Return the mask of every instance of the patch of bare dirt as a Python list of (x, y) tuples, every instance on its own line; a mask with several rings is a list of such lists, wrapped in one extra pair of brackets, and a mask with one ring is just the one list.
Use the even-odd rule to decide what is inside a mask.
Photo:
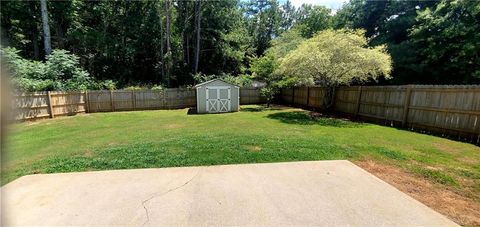
[(456, 159), (456, 160), (467, 163), (473, 165), (479, 165), (480, 163), (480, 161), (479, 161), (476, 159), (464, 156), (462, 156), (457, 158)]
[(291, 107), (283, 105), (272, 104), (271, 103), (270, 108), (275, 109), (280, 109), (278, 110), (287, 109), (291, 109)]
[(368, 161), (358, 161), (354, 163), (405, 193), (440, 213), (448, 217), (452, 220), (461, 225), (468, 226), (480, 226), (480, 203), (470, 198), (461, 195), (443, 185), (432, 183), (426, 180), (413, 175), (402, 170), (397, 167), (380, 164), (370, 160)]
[(84, 153), (84, 157), (92, 157), (92, 151), (90, 150), (86, 150)]
[(314, 119), (325, 118), (329, 118), (336, 119), (345, 120), (349, 121), (350, 119), (331, 114), (313, 111), (308, 111), (310, 118)]
[(437, 171), (443, 171), (444, 169), (440, 167), (429, 166), (425, 166), (426, 169)]
[(462, 152), (459, 149), (455, 148), (444, 143), (434, 143), (433, 145), (438, 149), (446, 152), (455, 153)]
[(254, 152), (258, 152), (262, 150), (263, 149), (259, 146), (247, 145), (243, 145), (243, 147), (250, 151)]
[(26, 126), (32, 126), (40, 124), (47, 125), (49, 125), (56, 120), (58, 120), (58, 118), (50, 119), (52, 118), (39, 118), (41, 119), (36, 119), (26, 120), (25, 123)]
[(164, 126), (164, 128), (168, 129), (172, 129), (181, 128), (185, 126), (181, 124), (180, 124), (168, 124)]

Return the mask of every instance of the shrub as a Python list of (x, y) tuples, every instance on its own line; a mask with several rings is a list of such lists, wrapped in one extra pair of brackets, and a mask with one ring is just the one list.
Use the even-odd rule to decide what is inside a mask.
[(227, 74), (223, 73), (219, 75), (215, 75), (215, 74), (208, 75), (200, 73), (196, 73), (193, 77), (196, 82), (197, 83), (201, 83), (214, 79), (220, 79), (228, 83), (230, 83), (239, 86), (246, 86), (250, 85), (252, 81), (250, 77), (246, 75), (234, 76), (230, 74)]
[(255, 79), (263, 82), (267, 85), (261, 89), (261, 95), (266, 98), (268, 108), (273, 100), (274, 96), (278, 93), (279, 89), (282, 85), (282, 77), (274, 72), (278, 69), (278, 62), (275, 56), (272, 52), (269, 52), (264, 56), (252, 59), (251, 68), (250, 70), (252, 71), (254, 80)]
[(150, 88), (153, 90), (155, 90), (160, 91), (164, 89), (165, 88), (161, 85), (154, 85)]
[(142, 87), (137, 85), (138, 86), (129, 86), (124, 88), (124, 90), (142, 90), (143, 88)]
[(26, 91), (62, 90), (75, 90), (98, 89), (115, 89), (115, 84), (112, 80), (100, 81), (96, 81), (92, 79), (87, 71), (83, 70), (80, 66), (79, 59), (76, 55), (72, 54), (65, 50), (55, 50), (47, 58), (46, 62), (25, 59), (18, 55), (19, 51), (13, 48), (2, 48), (1, 52), (6, 58), (8, 67), (12, 75), (12, 83), (17, 90)]

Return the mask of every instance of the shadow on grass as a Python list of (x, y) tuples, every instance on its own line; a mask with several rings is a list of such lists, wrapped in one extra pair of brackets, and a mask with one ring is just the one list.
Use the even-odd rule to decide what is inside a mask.
[(316, 125), (336, 127), (351, 128), (357, 128), (365, 126), (361, 123), (353, 122), (347, 120), (336, 118), (329, 116), (318, 116), (317, 114), (313, 114), (313, 112), (303, 111), (290, 111), (286, 112), (282, 112), (269, 114), (267, 117), (273, 119), (281, 121), (283, 123), (291, 124), (308, 125)]
[(240, 111), (249, 112), (260, 112), (265, 111), (280, 110), (284, 108), (273, 106), (267, 108), (266, 106), (256, 106), (254, 107), (241, 107)]

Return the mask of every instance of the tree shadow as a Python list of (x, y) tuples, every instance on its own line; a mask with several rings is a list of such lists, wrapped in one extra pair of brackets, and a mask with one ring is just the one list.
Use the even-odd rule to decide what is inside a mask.
[(259, 112), (266, 111), (279, 110), (286, 109), (279, 106), (271, 106), (267, 108), (266, 106), (255, 106), (251, 107), (241, 107), (240, 111), (249, 112)]
[(322, 115), (318, 113), (306, 111), (288, 111), (286, 112), (281, 112), (269, 114), (267, 117), (273, 119), (278, 120), (283, 123), (291, 124), (308, 125), (317, 125), (334, 127), (351, 128), (356, 128), (363, 127), (364, 124), (356, 122), (348, 121), (350, 120), (337, 118), (330, 116)]

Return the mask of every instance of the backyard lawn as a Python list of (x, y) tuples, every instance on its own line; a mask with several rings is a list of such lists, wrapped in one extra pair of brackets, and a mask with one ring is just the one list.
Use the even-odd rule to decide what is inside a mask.
[(2, 185), (26, 174), (137, 168), (146, 168), (244, 163), (314, 160), (348, 159), (456, 221), (461, 224), (480, 225), (480, 148), (474, 145), (388, 127), (333, 118), (321, 117), (299, 109), (276, 107), (268, 110), (260, 106), (243, 106), (242, 111), (237, 113), (206, 115), (186, 115), (187, 109), (171, 110), (101, 113), (82, 115), (15, 124), (11, 126), (11, 132), (7, 140), (7, 150), (2, 159)]

